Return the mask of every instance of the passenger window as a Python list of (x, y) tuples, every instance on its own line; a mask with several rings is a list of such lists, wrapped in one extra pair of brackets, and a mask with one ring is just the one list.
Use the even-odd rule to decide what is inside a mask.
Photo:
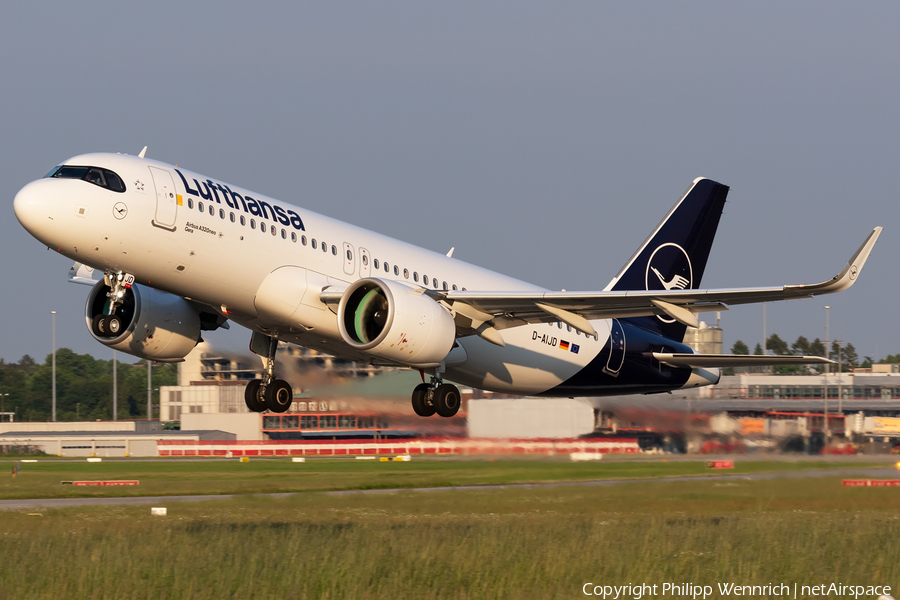
[(399, 268), (396, 264), (393, 269), (393, 271), (395, 276), (399, 276)]
[(324, 242), (321, 243), (321, 248), (323, 252), (323, 253), (327, 253), (328, 249), (327, 246), (328, 245)]
[(379, 269), (379, 264), (380, 264), (378, 259), (374, 259), (374, 264), (373, 262), (374, 268), (375, 270)]
[(250, 218), (250, 225), (251, 229), (255, 229), (256, 228), (256, 224), (255, 219)]
[(225, 211), (222, 209), (219, 210), (219, 215), (221, 219), (224, 219), (225, 217)]
[(429, 279), (427, 275), (423, 274), (422, 278), (422, 282), (425, 287), (427, 287)]
[(292, 242), (296, 243), (297, 241), (297, 236), (295, 232), (291, 232), (291, 238)]
[(362, 257), (362, 262), (364, 266), (367, 266), (369, 261), (368, 259), (368, 255), (365, 255), (365, 253)]
[(230, 220), (233, 224), (235, 221), (235, 215), (232, 211), (230, 214)]
[(383, 263), (384, 269), (385, 273), (389, 273), (389, 263), (385, 262)]
[(282, 239), (286, 239), (287, 238), (286, 231), (287, 230), (281, 229), (281, 235)]
[(213, 216), (215, 210), (213, 205), (211, 203), (208, 208), (209, 212), (210, 215)]
[(351, 250), (347, 249), (346, 254), (347, 260), (350, 261), (352, 260), (352, 254)]
[(409, 279), (409, 273), (408, 269), (404, 268), (403, 273), (405, 279)]
[(433, 285), (432, 287), (436, 289), (438, 288), (438, 282), (436, 278), (433, 278), (432, 281)]
[(337, 254), (337, 250), (335, 245), (332, 245), (331, 247), (331, 251), (334, 256), (338, 255)]
[(198, 202), (198, 208), (200, 212), (204, 212), (204, 205), (202, 201), (200, 202)]
[(317, 243), (315, 239), (313, 238), (311, 241), (311, 245), (312, 249), (316, 249), (317, 247)]
[(413, 276), (414, 282), (418, 282), (419, 280), (419, 276), (417, 272), (413, 272)]
[(442, 286), (444, 291), (448, 291), (448, 285), (446, 281), (442, 282)]
[(266, 232), (266, 223), (264, 222), (260, 222), (260, 231), (264, 233)]
[(272, 236), (276, 236), (277, 234), (277, 229), (275, 226), (271, 226), (271, 232)]
[(461, 291), (467, 291), (467, 288), (465, 287), (463, 287), (462, 286)]
[(240, 224), (243, 226), (247, 225), (246, 224), (246, 220), (245, 216), (241, 215), (240, 218)]
[(457, 291), (457, 285), (455, 284), (452, 285), (452, 290), (455, 291)]
[(189, 209), (193, 209), (193, 200), (189, 198), (187, 204)]

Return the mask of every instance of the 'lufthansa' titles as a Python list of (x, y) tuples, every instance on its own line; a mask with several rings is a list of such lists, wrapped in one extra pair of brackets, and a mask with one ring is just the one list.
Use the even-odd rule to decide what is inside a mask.
[(255, 199), (248, 195), (242, 195), (231, 190), (227, 185), (215, 182), (211, 179), (201, 182), (194, 178), (193, 182), (195, 186), (193, 189), (179, 169), (174, 169), (181, 179), (188, 194), (216, 203), (221, 204), (223, 199), (230, 208), (248, 213), (258, 217), (278, 222), (285, 226), (291, 225), (296, 230), (306, 231), (300, 216), (294, 210), (286, 210), (277, 204)]

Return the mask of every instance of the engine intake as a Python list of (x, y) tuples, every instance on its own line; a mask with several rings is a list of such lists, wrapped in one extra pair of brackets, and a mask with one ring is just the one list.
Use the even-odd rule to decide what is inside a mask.
[(117, 318), (114, 327), (97, 327), (97, 321), (108, 312), (109, 301), (107, 295), (111, 288), (101, 281), (94, 286), (87, 300), (85, 316), (88, 328), (94, 338), (102, 344), (138, 357), (163, 362), (179, 362), (199, 343), (201, 332), (201, 314), (183, 298), (152, 288), (136, 284), (126, 291), (114, 313)]
[(421, 293), (421, 289), (411, 287), (395, 281), (371, 278), (358, 280), (343, 293), (338, 310), (338, 320), (340, 332), (344, 341), (352, 347), (377, 357), (396, 363), (418, 367), (435, 367), (447, 356), (455, 340), (455, 324), (450, 312), (431, 298)]

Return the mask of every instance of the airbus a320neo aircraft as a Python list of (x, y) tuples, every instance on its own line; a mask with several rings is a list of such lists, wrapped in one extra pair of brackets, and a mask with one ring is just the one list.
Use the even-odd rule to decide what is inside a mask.
[(84, 316), (91, 334), (102, 344), (136, 356), (159, 361), (180, 361), (199, 341), (203, 331), (226, 327), (231, 320), (251, 330), (251, 349), (263, 358), (265, 377), (248, 383), (244, 397), (250, 410), (282, 412), (291, 407), (291, 385), (275, 377), (275, 350), (279, 339), (353, 360), (419, 369), (424, 382), (412, 391), (412, 409), (421, 416), (454, 416), (460, 407), (459, 390), (444, 380), (509, 394), (564, 397), (665, 392), (717, 383), (723, 366), (830, 362), (821, 357), (712, 355), (696, 354), (682, 342), (687, 326), (698, 326), (697, 312), (726, 310), (729, 305), (811, 297), (843, 290), (854, 283), (882, 229), (875, 228), (838, 276), (819, 284), (761, 288), (698, 290), (729, 187), (698, 177), (603, 291), (551, 291), (458, 260), (397, 240), (174, 166), (147, 159), (145, 149), (137, 156), (103, 153), (76, 156), (20, 190), (13, 203), (18, 221), (39, 241), (75, 262), (69, 279), (92, 284)]

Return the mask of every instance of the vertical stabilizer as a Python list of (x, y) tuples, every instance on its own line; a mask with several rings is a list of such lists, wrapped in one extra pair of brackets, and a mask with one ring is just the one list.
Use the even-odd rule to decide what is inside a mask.
[[(610, 283), (606, 289), (611, 291), (694, 289), (699, 288), (729, 188), (717, 182), (704, 178), (697, 178), (694, 182), (614, 279)], [(667, 316), (631, 318), (627, 320), (638, 326), (656, 331), (671, 339), (682, 341), (686, 326)]]

